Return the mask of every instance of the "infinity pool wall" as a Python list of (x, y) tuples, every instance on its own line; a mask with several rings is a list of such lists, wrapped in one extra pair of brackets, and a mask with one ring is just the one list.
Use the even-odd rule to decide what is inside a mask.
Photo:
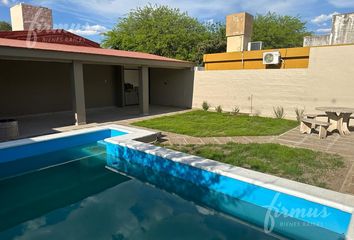
[(351, 217), (351, 214), (332, 207), (327, 206), (287, 194), (274, 191), (269, 189), (194, 167), (190, 165), (177, 162), (141, 151), (112, 143), (107, 143), (108, 165), (113, 167), (122, 158), (135, 164), (139, 164), (143, 168), (147, 167), (160, 172), (169, 174), (173, 176), (193, 183), (199, 186), (208, 188), (211, 190), (253, 205), (258, 207), (251, 209), (244, 209), (224, 201), (208, 201), (210, 207), (220, 209), (229, 214), (255, 224), (264, 228), (264, 222), (268, 220), (268, 225), (274, 224), (273, 230), (285, 236), (297, 239), (344, 239), (347, 232)]

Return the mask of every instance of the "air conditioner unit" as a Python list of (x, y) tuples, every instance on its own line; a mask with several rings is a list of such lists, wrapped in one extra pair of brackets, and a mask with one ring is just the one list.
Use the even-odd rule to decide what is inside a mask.
[(263, 64), (268, 65), (275, 65), (280, 63), (280, 52), (276, 51), (272, 52), (264, 52), (263, 55)]
[(249, 51), (256, 50), (262, 50), (263, 42), (261, 41), (257, 41), (255, 42), (248, 42), (248, 46), (247, 50)]

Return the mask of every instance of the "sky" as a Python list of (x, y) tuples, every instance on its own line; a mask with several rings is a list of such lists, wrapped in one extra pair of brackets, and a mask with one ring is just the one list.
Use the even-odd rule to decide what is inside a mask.
[(144, 6), (150, 3), (178, 8), (203, 22), (224, 22), (226, 15), (233, 13), (246, 11), (254, 15), (267, 13), (269, 11), (284, 15), (300, 16), (302, 20), (307, 22), (308, 29), (316, 34), (325, 34), (330, 31), (332, 15), (338, 13), (343, 13), (354, 12), (354, 0), (154, 0), (76, 0), (72, 1), (66, 0), (24, 0), (20, 1), (14, 0), (0, 0), (0, 21), (3, 20), (10, 22), (10, 17), (9, 8), (14, 5), (20, 2), (47, 7), (53, 10), (54, 27), (68, 30), (74, 33), (88, 38), (97, 42), (101, 42), (103, 38), (102, 34), (112, 28), (119, 19), (125, 16), (131, 9)]

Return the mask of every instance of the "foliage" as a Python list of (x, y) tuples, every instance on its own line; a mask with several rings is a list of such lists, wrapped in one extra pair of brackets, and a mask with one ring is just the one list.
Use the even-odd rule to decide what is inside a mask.
[(319, 152), (306, 149), (289, 147), (277, 144), (258, 144), (254, 143), (250, 144), (245, 144), (229, 143), (215, 145), (211, 144), (203, 145), (189, 145), (185, 146), (177, 145), (167, 146), (176, 150), (218, 161), (237, 166), (275, 175), (302, 182), (323, 187), (328, 186), (331, 180), (332, 176), (341, 176), (340, 172), (345, 166), (342, 156)]
[(125, 50), (145, 52), (162, 56), (191, 61), (198, 63), (202, 62), (203, 53), (224, 52), (226, 48), (225, 26), (221, 24), (202, 24), (196, 19), (191, 17), (186, 13), (174, 8), (169, 8), (168, 6), (148, 5), (141, 8), (137, 8), (133, 10), (125, 17), (120, 19), (114, 28), (110, 31), (104, 34), (103, 47)]
[(285, 112), (283, 107), (281, 106), (276, 106), (278, 107), (273, 107), (273, 111), (274, 115), (277, 119), (283, 119), (285, 116)]
[(253, 29), (252, 41), (263, 41), (265, 50), (266, 49), (300, 47), (303, 45), (303, 40), (304, 36), (308, 36), (313, 33), (307, 31), (306, 26), (306, 22), (303, 22), (299, 16), (296, 17), (284, 15), (284, 16), (269, 12), (265, 15), (257, 15), (254, 20)]
[(210, 105), (207, 101), (203, 101), (202, 105), (202, 109), (205, 111), (208, 111), (210, 107)]
[(302, 121), (301, 120), (304, 116), (304, 109), (295, 108), (296, 117), (298, 122)]
[(207, 38), (203, 41), (198, 44), (196, 55), (195, 59), (197, 59), (197, 63), (201, 64), (203, 60), (203, 55), (206, 54), (217, 53), (226, 52), (227, 39), (226, 38), (226, 28), (225, 24), (220, 23), (216, 23), (214, 24), (206, 25), (209, 34)]
[(297, 126), (298, 122), (289, 120), (260, 117), (251, 116), (239, 114), (235, 116), (225, 113), (208, 112), (201, 110), (197, 110), (184, 113), (160, 117), (133, 123), (133, 125), (165, 131), (199, 137), (235, 136), (258, 136), (275, 135), (283, 133)]
[(221, 105), (217, 105), (219, 106), (215, 107), (215, 111), (219, 113), (222, 113), (223, 110)]
[(0, 21), (0, 31), (11, 31), (12, 29), (11, 24), (7, 23), (9, 22), (4, 21)]
[(235, 106), (232, 110), (232, 112), (231, 113), (235, 115), (236, 115), (240, 112), (240, 108), (237, 106)]
[[(153, 5), (150, 4), (146, 6), (134, 9), (124, 17), (119, 19), (115, 27), (110, 31), (104, 34), (103, 47), (132, 51), (139, 51), (177, 59), (192, 61), (201, 65), (204, 54), (226, 52), (226, 31), (225, 24), (221, 23), (204, 24), (200, 22), (195, 18), (189, 16), (186, 12), (182, 12), (176, 8), (171, 8), (167, 6)], [(305, 22), (301, 21), (300, 17), (286, 16), (278, 15), (274, 13), (269, 13), (265, 15), (256, 15), (254, 23), (252, 41), (263, 41), (265, 49), (274, 48), (297, 47), (302, 45), (304, 36), (312, 35), (306, 29)]]

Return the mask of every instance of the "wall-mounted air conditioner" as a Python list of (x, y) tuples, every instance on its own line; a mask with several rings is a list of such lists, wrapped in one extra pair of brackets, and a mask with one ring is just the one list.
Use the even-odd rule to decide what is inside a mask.
[(249, 51), (258, 50), (262, 50), (263, 42), (261, 41), (256, 41), (254, 42), (248, 42), (248, 46), (247, 50)]
[(264, 52), (263, 55), (263, 64), (268, 65), (276, 65), (280, 63), (280, 52), (276, 51), (272, 52)]

